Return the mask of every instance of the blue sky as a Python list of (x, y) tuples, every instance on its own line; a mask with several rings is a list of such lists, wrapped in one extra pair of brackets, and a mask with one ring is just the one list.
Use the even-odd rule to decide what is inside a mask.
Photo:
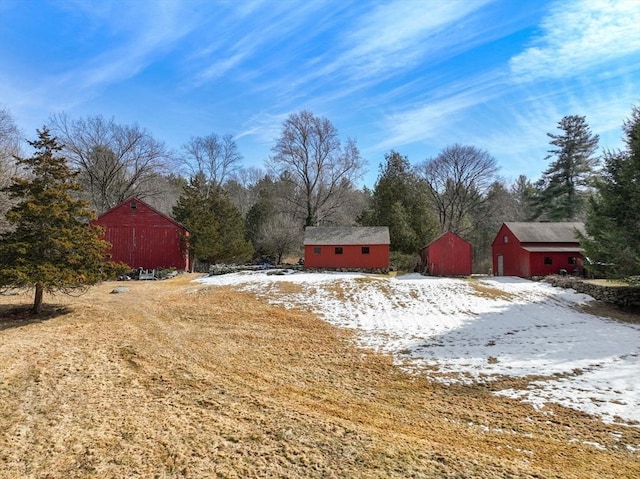
[(123, 124), (138, 124), (176, 150), (193, 136), (233, 134), (247, 167), (263, 167), (288, 114), (306, 109), (331, 120), (342, 138), (354, 137), (368, 166), (362, 183), (372, 188), (385, 153), (394, 148), (415, 164), (438, 154), (444, 147), (457, 143), (485, 149), (498, 160), (501, 175), (509, 182), (522, 173), (535, 180), (547, 166), (548, 132), (558, 133), (557, 123), (564, 115), (583, 115), (605, 148), (622, 148), (621, 124), (640, 101), (640, 0), (545, 1), (541, 0), (399, 0), (218, 1), (174, 0), (166, 1), (0, 0), (0, 105), (9, 109), (28, 139), (55, 113), (66, 112), (72, 119), (100, 114)]

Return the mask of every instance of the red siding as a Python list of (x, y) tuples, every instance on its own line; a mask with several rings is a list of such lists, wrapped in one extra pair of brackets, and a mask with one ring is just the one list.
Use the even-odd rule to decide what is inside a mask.
[[(342, 268), (383, 269), (389, 269), (389, 245), (305, 245), (305, 268), (326, 268), (335, 269)], [(342, 247), (343, 254), (335, 254), (335, 247)], [(362, 254), (362, 247), (369, 247), (369, 254)], [(315, 248), (320, 248), (320, 253), (314, 253)]]
[[(188, 257), (181, 249), (182, 237), (189, 234), (184, 228), (170, 218), (160, 213), (142, 201), (134, 199), (129, 199), (100, 216), (94, 223), (105, 228), (105, 238), (112, 246), (110, 253), (112, 261), (125, 263), (132, 268), (157, 269), (173, 267), (182, 270), (188, 269)], [(130, 205), (135, 204), (135, 209)]]
[(422, 263), (428, 274), (436, 276), (467, 276), (472, 274), (472, 245), (457, 235), (451, 232), (446, 232), (421, 250), (421, 256)]
[[(502, 225), (492, 245), (493, 261), (493, 274), (500, 276), (517, 276), (527, 278), (534, 276), (544, 276), (554, 274), (558, 274), (561, 269), (566, 270), (568, 274), (573, 274), (575, 270), (581, 270), (583, 262), (583, 256), (579, 251), (579, 243), (521, 243), (509, 229), (506, 225)], [(503, 268), (501, 272), (499, 266), (499, 256), (502, 256)], [(577, 264), (569, 263), (572, 257), (577, 259)], [(545, 258), (550, 258), (551, 264), (545, 264)], [(544, 247), (547, 251), (541, 252), (535, 250)], [(563, 251), (567, 249), (575, 249), (575, 251)], [(534, 250), (534, 251), (527, 251), (526, 247)]]
[[(531, 276), (544, 276), (554, 274), (558, 274), (561, 269), (565, 270), (569, 274), (573, 274), (577, 270), (581, 270), (583, 263), (583, 255), (579, 253), (569, 252), (530, 252)], [(568, 260), (572, 257), (577, 258), (577, 264), (571, 264)], [(551, 259), (551, 264), (545, 264), (544, 259), (547, 258)]]
[[(530, 277), (529, 258), (529, 252), (523, 250), (518, 240), (506, 225), (502, 225), (492, 245), (493, 255), (493, 273), (496, 275)], [(503, 271), (499, 271), (498, 259), (499, 255), (503, 257)], [(506, 243), (504, 239), (506, 236)]]

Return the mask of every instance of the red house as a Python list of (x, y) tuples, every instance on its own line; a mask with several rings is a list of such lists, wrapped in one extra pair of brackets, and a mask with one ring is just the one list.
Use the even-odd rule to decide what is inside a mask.
[(472, 246), (471, 244), (452, 232), (448, 231), (439, 236), (422, 248), (420, 253), (422, 265), (427, 274), (435, 276), (467, 276), (472, 274)]
[(389, 269), (390, 245), (390, 239), (388, 227), (307, 227), (305, 231), (304, 244), (304, 250), (305, 268), (354, 269)]
[(527, 278), (534, 276), (543, 276), (560, 273), (562, 269), (569, 274), (582, 270), (583, 256), (576, 231), (585, 232), (583, 223), (575, 222), (509, 222), (502, 225), (492, 244), (493, 268), (494, 274), (501, 276), (517, 276)]
[(161, 269), (173, 267), (179, 270), (188, 270), (189, 265), (188, 254), (183, 250), (184, 238), (189, 236), (186, 228), (168, 216), (158, 211), (144, 202), (136, 198), (130, 198), (99, 216), (93, 223), (104, 228), (105, 232), (105, 240), (111, 243), (111, 260), (115, 262), (122, 262), (134, 269), (140, 268), (147, 269)]

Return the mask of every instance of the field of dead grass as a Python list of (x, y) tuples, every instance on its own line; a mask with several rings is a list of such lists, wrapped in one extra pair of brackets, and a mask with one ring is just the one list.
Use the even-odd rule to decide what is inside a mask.
[(0, 296), (0, 424), (0, 478), (206, 478), (315, 478), (640, 478), (640, 452), (626, 449), (622, 444), (640, 444), (639, 429), (607, 425), (594, 418), (561, 407), (549, 406), (544, 413), (517, 401), (492, 395), (488, 386), (444, 386), (400, 371), (389, 357), (355, 348), (349, 331), (334, 328), (305, 311), (285, 310), (229, 288), (209, 288), (189, 282), (194, 276), (184, 275), (168, 281), (126, 283), (129, 293), (109, 294), (119, 283), (104, 283), (80, 297), (46, 297), (48, 320), (32, 321), (14, 309), (31, 301), (27, 296)]

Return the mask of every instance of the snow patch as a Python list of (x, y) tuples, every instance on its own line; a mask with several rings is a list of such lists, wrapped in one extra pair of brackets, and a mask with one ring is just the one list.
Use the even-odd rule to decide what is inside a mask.
[(545, 403), (552, 402), (600, 416), (607, 423), (624, 422), (640, 427), (640, 329), (640, 325), (619, 323), (579, 311), (576, 307), (594, 300), (590, 296), (547, 284), (511, 277), (487, 277), (473, 280), (427, 277), (416, 274), (392, 277), (351, 273), (315, 273), (286, 271), (282, 276), (259, 271), (200, 278), (196, 281), (212, 285), (230, 285), (264, 296), (271, 285), (281, 282), (297, 283), (301, 292), (267, 295), (268, 301), (288, 307), (305, 306), (332, 324), (357, 330), (360, 345), (393, 354), (399, 365), (443, 382), (488, 381), (505, 377), (537, 377), (522, 390), (506, 389), (497, 393), (529, 402), (537, 408), (543, 408)]

